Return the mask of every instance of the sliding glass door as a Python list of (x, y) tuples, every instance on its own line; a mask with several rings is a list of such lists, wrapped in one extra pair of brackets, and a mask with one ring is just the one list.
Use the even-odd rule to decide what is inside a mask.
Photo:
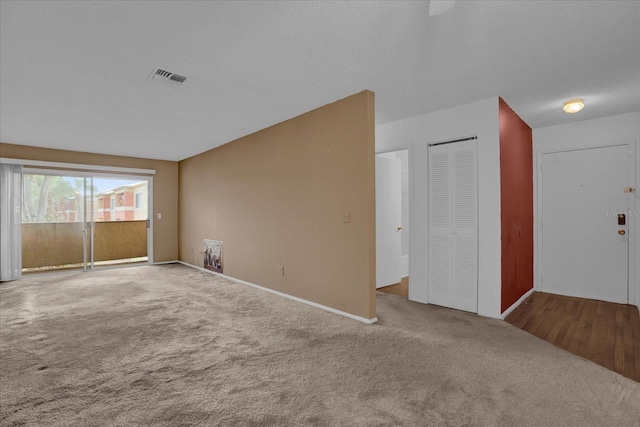
[(22, 234), (22, 264), (23, 272), (46, 271), (53, 269), (86, 268), (85, 257), (86, 252), (84, 235), (85, 231), (85, 210), (86, 178), (43, 174), (23, 173)]
[(147, 243), (149, 185), (147, 180), (104, 177), (93, 177), (93, 196), (90, 210), (92, 214), (91, 229), (91, 260), (92, 266), (102, 266), (125, 263), (144, 262), (148, 260)]
[(78, 269), (89, 270), (99, 266), (147, 261), (148, 193), (149, 182), (145, 179), (133, 178), (61, 175), (56, 172), (39, 173), (30, 171), (23, 173), (22, 240), (22, 262), (23, 272), (37, 272), (67, 269)]

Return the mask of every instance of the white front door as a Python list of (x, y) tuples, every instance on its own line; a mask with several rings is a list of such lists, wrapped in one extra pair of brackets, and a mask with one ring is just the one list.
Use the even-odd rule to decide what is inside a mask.
[(376, 287), (379, 288), (401, 282), (401, 235), (399, 227), (401, 223), (401, 160), (376, 156), (375, 165), (376, 185)]
[(542, 155), (542, 261), (541, 291), (619, 303), (628, 303), (628, 292), (630, 217), (636, 213), (629, 211), (630, 194), (624, 191), (629, 184), (629, 147), (624, 145), (550, 153)]

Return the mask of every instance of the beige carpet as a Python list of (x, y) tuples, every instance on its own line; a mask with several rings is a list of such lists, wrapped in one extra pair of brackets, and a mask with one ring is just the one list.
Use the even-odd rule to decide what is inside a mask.
[(506, 323), (448, 309), (412, 303), (398, 296), (378, 294), (379, 324), (367, 325), (183, 266), (171, 265), (36, 277), (0, 284), (0, 413), (2, 426), (218, 426), (428, 426), (432, 425), (527, 426), (640, 426), (640, 384), (557, 348)]

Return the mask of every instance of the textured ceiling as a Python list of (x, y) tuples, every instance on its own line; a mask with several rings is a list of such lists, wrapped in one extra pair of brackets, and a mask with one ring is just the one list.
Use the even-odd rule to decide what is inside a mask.
[[(533, 128), (640, 110), (640, 1), (458, 1), (442, 15), (429, 16), (429, 2), (168, 2), (46, 2), (0, 1), (0, 141), (18, 144), (173, 160), (183, 159), (365, 89), (376, 92), (376, 119), (379, 124), (499, 95)], [(189, 77), (181, 87), (146, 78), (156, 66)], [(563, 100), (583, 96), (587, 108), (571, 117), (560, 110)]]

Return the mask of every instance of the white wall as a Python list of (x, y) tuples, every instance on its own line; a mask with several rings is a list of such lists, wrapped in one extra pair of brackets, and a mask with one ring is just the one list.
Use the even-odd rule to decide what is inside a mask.
[[(606, 145), (613, 143), (625, 143), (634, 140), (636, 157), (636, 172), (635, 187), (636, 209), (640, 209), (640, 155), (638, 155), (638, 141), (640, 141), (640, 112), (626, 114), (576, 122), (568, 124), (535, 129), (533, 131), (534, 162), (545, 152), (576, 149)], [(640, 250), (640, 225), (636, 219), (635, 245), (630, 246), (630, 258), (633, 281), (630, 288), (634, 303), (640, 308)], [(534, 197), (534, 219), (536, 226), (536, 233), (534, 237), (534, 247), (537, 247), (538, 236), (537, 187)], [(535, 280), (534, 285), (536, 289), (540, 287), (540, 272), (538, 268), (537, 257), (534, 258)], [(538, 168), (534, 167), (534, 183), (538, 181)]]
[(376, 131), (376, 153), (409, 148), (410, 176), (409, 180), (411, 216), (410, 231), (410, 289), (409, 296), (411, 300), (428, 303), (427, 284), (428, 273), (427, 266), (428, 208), (427, 204), (428, 172), (427, 148), (429, 143), (445, 141), (474, 136), (478, 136), (479, 246), (478, 287), (478, 314), (501, 319), (501, 244), (499, 114), (498, 97), (472, 103), (377, 126)]

